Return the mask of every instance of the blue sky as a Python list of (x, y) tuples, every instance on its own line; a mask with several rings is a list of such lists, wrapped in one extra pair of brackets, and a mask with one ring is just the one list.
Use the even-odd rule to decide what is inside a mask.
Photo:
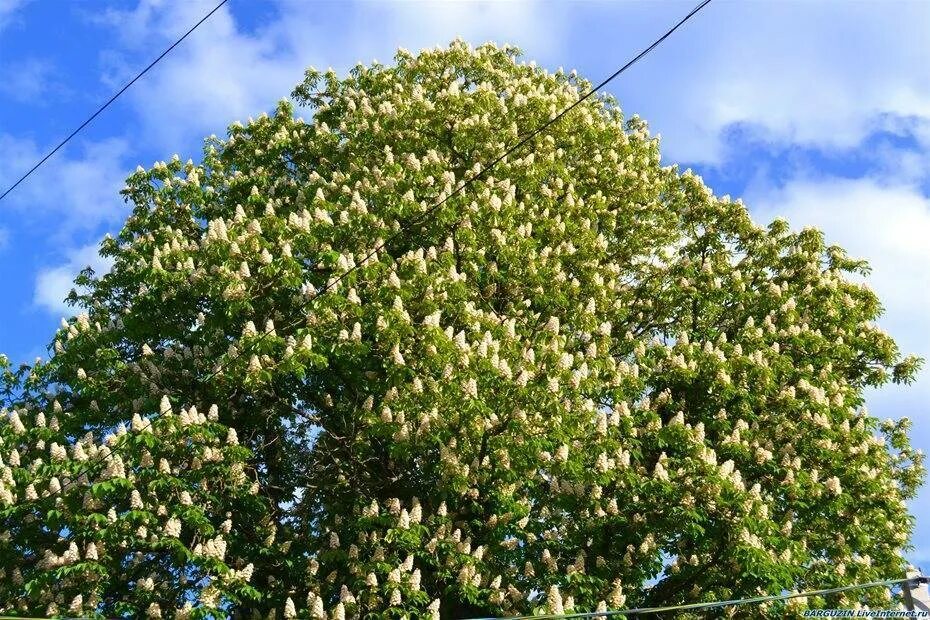
[[(930, 2), (742, 2), (716, 0), (693, 21), (609, 87), (627, 112), (641, 114), (662, 137), (664, 158), (696, 169), (717, 192), (745, 198), (758, 222), (785, 215), (795, 227), (812, 225), (874, 265), (870, 282), (887, 305), (882, 326), (897, 337), (903, 349), (930, 358), (930, 44)], [(59, 318), (70, 313), (62, 303), (74, 274), (88, 264), (103, 268), (94, 248), (104, 233), (117, 231), (128, 212), (117, 194), (128, 171), (175, 154), (198, 159), (203, 136), (223, 133), (230, 122), (259, 114), (291, 91), (307, 65), (343, 71), (358, 61), (389, 60), (398, 46), (416, 50), (462, 37), (474, 44), (490, 40), (521, 45), (527, 57), (549, 67), (575, 68), (595, 82), (610, 74), (690, 9), (693, 2), (426, 2), (334, 2), (303, 0), (231, 0), (228, 4), (0, 205), (0, 350), (21, 361), (42, 355)], [(0, 187), (4, 188), (215, 4), (215, 0), (129, 0), (0, 0)], [(916, 385), (869, 394), (869, 410), (878, 417), (912, 417), (916, 446), (930, 448), (930, 370), (925, 370)], [(930, 570), (930, 489), (911, 506), (918, 517), (913, 562)]]

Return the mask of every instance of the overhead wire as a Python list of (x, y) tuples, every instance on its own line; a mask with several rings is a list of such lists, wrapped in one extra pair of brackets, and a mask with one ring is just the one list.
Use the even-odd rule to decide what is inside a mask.
[[(503, 617), (475, 617), (467, 620), (566, 620), (590, 618), (594, 619), (615, 616), (642, 615), (684, 611), (699, 611), (726, 607), (757, 604), (802, 598), (807, 598), (864, 589), (897, 585), (927, 583), (930, 579), (925, 576), (907, 578), (875, 581), (823, 589), (775, 595), (669, 606), (637, 608), (561, 614), (550, 614)], [(0, 615), (0, 620), (45, 620), (44, 617)]]
[(928, 578), (924, 577), (884, 580), (802, 592), (709, 602), (657, 607), (650, 607), (575, 613), (525, 616), (472, 618), (468, 620), (562, 620), (586, 618), (605, 618), (613, 616), (646, 615), (672, 612), (708, 610), (726, 607), (757, 604), (840, 593), (855, 590), (889, 586), (909, 583), (913, 584), (926, 582)]
[(57, 152), (112, 104), (118, 98), (199, 27), (224, 5), (229, 0), (222, 0), (196, 23), (118, 91), (112, 96), (92, 114), (17, 180), (0, 195), (0, 202)]

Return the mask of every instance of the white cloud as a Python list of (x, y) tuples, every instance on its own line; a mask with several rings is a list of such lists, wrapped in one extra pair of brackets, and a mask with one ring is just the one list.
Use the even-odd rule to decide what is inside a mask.
[[(710, 5), (619, 81), (616, 87), (626, 108), (638, 112), (666, 137), (665, 144), (672, 159), (719, 163), (726, 157), (723, 138), (727, 129), (739, 126), (749, 130), (765, 141), (830, 149), (847, 149), (857, 145), (871, 132), (883, 126), (888, 116), (930, 118), (930, 82), (924, 78), (930, 61), (930, 39), (923, 35), (930, 20), (930, 2), (852, 3), (828, 2), (719, 2)], [(663, 5), (618, 3), (606, 6), (599, 18), (624, 24), (624, 33), (656, 32), (689, 8), (689, 3)], [(584, 26), (590, 27), (596, 18), (588, 18)]]
[[(359, 61), (389, 60), (401, 45), (412, 49), (447, 43), (458, 35), (470, 41), (494, 40), (521, 43), (537, 51), (551, 51), (561, 38), (557, 33), (561, 26), (536, 10), (541, 4), (532, 1), (490, 2), (345, 3), (325, 11), (326, 5), (289, 0), (280, 1), (278, 15), (256, 31), (249, 32), (236, 22), (227, 5), (217, 12), (128, 93), (147, 135), (167, 152), (193, 144), (207, 133), (221, 133), (229, 123), (272, 108), (277, 100), (288, 96), (308, 66), (331, 67), (344, 71)], [(165, 46), (212, 7), (204, 3), (166, 3), (159, 0), (142, 0), (133, 11), (107, 13), (100, 19), (118, 29), (125, 47), (149, 50)], [(108, 78), (114, 85), (123, 82), (132, 73), (124, 59), (118, 57), (111, 63), (120, 68)]]
[[(240, 31), (226, 4), (127, 93), (142, 124), (139, 131), (169, 155), (177, 149), (195, 144), (207, 133), (220, 133), (230, 122), (272, 107), (278, 97), (287, 95), (303, 73), (284, 54), (278, 37), (272, 34), (252, 35)], [(108, 13), (104, 18), (124, 37), (124, 44), (150, 54), (151, 50), (165, 47), (204, 15), (213, 3), (165, 3), (155, 0), (142, 1), (133, 11)], [(119, 71), (107, 79), (113, 86), (124, 83), (137, 69), (118, 56)]]
[[(123, 139), (107, 139), (99, 142), (86, 143), (78, 156), (73, 147), (67, 147), (51, 158), (0, 203), (0, 209), (12, 209), (21, 217), (29, 221), (54, 221), (54, 226), (49, 228), (51, 237), (68, 239), (76, 232), (94, 231), (103, 225), (121, 221), (128, 213), (119, 194), (128, 172), (123, 163), (129, 151), (129, 144)], [(45, 154), (33, 141), (0, 134), (0, 150), (4, 155), (0, 170), (0, 186), (7, 188)]]
[[(918, 132), (918, 125), (930, 125), (930, 81), (922, 79), (930, 62), (930, 39), (923, 36), (923, 25), (930, 22), (930, 3), (892, 3), (885, 11), (868, 4), (797, 3), (714, 3), (611, 86), (627, 110), (640, 113), (665, 137), (665, 152), (669, 159), (720, 164), (735, 153), (726, 153), (726, 133), (737, 126), (762, 141), (783, 147), (803, 145), (826, 149), (851, 149), (876, 130), (912, 131), (930, 150), (930, 132)], [(167, 155), (178, 149), (195, 148), (204, 134), (222, 133), (228, 123), (269, 109), (297, 83), (308, 64), (344, 70), (358, 61), (389, 60), (398, 46), (412, 49), (446, 43), (458, 35), (473, 43), (490, 39), (522, 45), (530, 58), (551, 64), (582, 67), (595, 80), (616, 68), (687, 11), (691, 2), (588, 4), (583, 12), (555, 3), (520, 1), (345, 2), (338, 5), (278, 0), (276, 12), (251, 31), (236, 20), (229, 5), (224, 6), (127, 93), (142, 123), (142, 130)], [(130, 11), (110, 11), (95, 19), (112, 26), (122, 48), (106, 52), (113, 70), (108, 79), (113, 86), (121, 85), (152, 52), (165, 46), (213, 7), (213, 1), (183, 3), (142, 0)], [(916, 161), (910, 163), (914, 174), (920, 174)], [(126, 51), (137, 51), (130, 63)]]
[(45, 268), (40, 270), (36, 278), (34, 293), (34, 303), (52, 313), (69, 315), (73, 314), (74, 310), (63, 301), (74, 287), (73, 281), (79, 272), (89, 266), (99, 275), (108, 271), (113, 263), (109, 258), (101, 257), (98, 252), (98, 244), (91, 244), (76, 249), (68, 253), (66, 262), (53, 267)]
[[(520, 45), (537, 60), (542, 56), (552, 56), (563, 46), (569, 8), (533, 0), (513, 0), (506, 2), (493, 2), (474, 0), (434, 0), (419, 2), (359, 2), (348, 4), (346, 12), (341, 12), (338, 38), (330, 34), (322, 39), (315, 51), (317, 56), (332, 57), (324, 64), (346, 69), (357, 61), (367, 62), (374, 58), (384, 61), (392, 58), (397, 48), (404, 47), (414, 50), (438, 45), (445, 46), (457, 36), (475, 45), (488, 41)], [(313, 5), (297, 0), (282, 0), (281, 5), (282, 15), (288, 16), (280, 24), (294, 50), (307, 51), (307, 28), (319, 20), (319, 10)]]

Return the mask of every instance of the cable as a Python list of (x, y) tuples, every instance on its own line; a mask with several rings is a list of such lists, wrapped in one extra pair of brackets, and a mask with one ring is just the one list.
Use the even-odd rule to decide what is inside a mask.
[[(712, 1), (704, 0), (655, 41), (614, 73), (592, 88), (580, 98), (556, 115), (535, 129), (486, 165), (482, 166), (480, 171), (465, 179), (448, 195), (441, 198), (437, 196), (437, 202), (425, 211), (406, 228), (402, 227), (379, 244), (357, 263), (318, 291), (315, 298), (329, 291), (352, 273), (364, 265), (390, 242), (398, 238), (419, 222), (432, 214), (450, 199), (461, 192), (469, 185), (483, 177), (508, 156), (526, 144), (628, 69), (654, 49)], [(55, 494), (60, 494), (79, 480), (81, 474), (86, 474), (90, 472), (90, 468), (73, 474), (71, 484), (63, 484), (60, 491)], [(221, 364), (202, 381), (203, 383), (213, 380), (223, 369)], [(189, 34), (227, 1), (223, 1), (186, 34)], [(43, 501), (54, 494), (39, 499), (17, 504), (18, 508)], [(263, 331), (251, 345), (258, 345), (268, 334)], [(119, 454), (120, 444), (111, 448), (108, 457)], [(149, 419), (150, 423), (159, 418), (162, 414), (155, 414)], [(98, 459), (93, 465), (102, 465), (106, 459)], [(295, 323), (284, 327), (289, 330), (301, 324)], [(247, 354), (247, 351), (240, 351), (239, 356)], [(168, 48), (163, 56), (172, 48)]]
[[(930, 578), (923, 576), (911, 578), (877, 581), (832, 588), (795, 593), (701, 603), (697, 603), (674, 606), (639, 608), (593, 612), (525, 616), (472, 618), (468, 620), (565, 620), (577, 618), (597, 618), (621, 615), (642, 614), (651, 614), (675, 611), (703, 610), (729, 606), (746, 605), (839, 593), (853, 590), (887, 586), (909, 583), (913, 584), (929, 582)], [(44, 618), (35, 617), (0, 615), (0, 620), (44, 620)]]
[(10, 193), (84, 128), (106, 109), (121, 95), (160, 61), (225, 4), (229, 0), (221, 0), (215, 7), (195, 24), (161, 54), (116, 93), (47, 154), (0, 195), (0, 201)]
[(596, 618), (621, 615), (642, 614), (652, 614), (677, 611), (712, 609), (721, 607), (745, 605), (838, 593), (852, 590), (894, 585), (912, 582), (920, 582), (927, 579), (926, 577), (877, 581), (825, 589), (796, 593), (702, 603), (697, 603), (674, 606), (637, 608), (620, 610), (566, 614), (558, 614), (529, 616), (473, 618), (469, 620), (556, 620), (578, 618)]

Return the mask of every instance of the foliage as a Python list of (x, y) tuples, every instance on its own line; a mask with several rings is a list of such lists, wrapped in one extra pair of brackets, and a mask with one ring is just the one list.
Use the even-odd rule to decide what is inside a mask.
[[(398, 54), (394, 66), (357, 66), (346, 78), (310, 70), (293, 98), (312, 112), (311, 123), (295, 117), (291, 103), (207, 141), (202, 164), (172, 160), (132, 174), (123, 193), (134, 209), (121, 232), (101, 245), (115, 266), (103, 276), (85, 272), (70, 299), (88, 310), (57, 331), (50, 360), (17, 369), (3, 362), (6, 423), (0, 423), (0, 609), (3, 613), (279, 617), (466, 617), (703, 601), (901, 576), (912, 519), (904, 506), (922, 481), (921, 455), (907, 444), (907, 421), (880, 423), (862, 408), (866, 387), (910, 380), (919, 365), (874, 324), (882, 309), (876, 296), (855, 278), (867, 269), (812, 228), (793, 233), (782, 219), (760, 228), (739, 201), (715, 197), (696, 174), (661, 165), (657, 140), (607, 96), (595, 96), (460, 192), (457, 186), (590, 87), (582, 78), (521, 63), (514, 48), (453, 43), (448, 49)], [(874, 589), (808, 605), (886, 604), (888, 592)]]

